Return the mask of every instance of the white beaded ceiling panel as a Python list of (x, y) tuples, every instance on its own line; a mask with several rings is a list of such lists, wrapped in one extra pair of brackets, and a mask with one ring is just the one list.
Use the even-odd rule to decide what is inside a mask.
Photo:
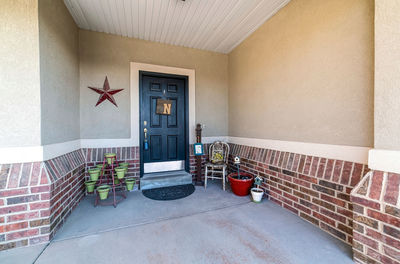
[(78, 26), (83, 29), (113, 34), (168, 44), (226, 53), (230, 52), (269, 18), (287, 4), (291, 0), (160, 0), (63, 0)]

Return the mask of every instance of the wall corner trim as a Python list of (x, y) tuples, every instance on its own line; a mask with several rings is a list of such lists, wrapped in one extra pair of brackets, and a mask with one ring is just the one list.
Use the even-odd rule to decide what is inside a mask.
[(376, 149), (372, 149), (369, 151), (369, 155), (368, 164), (370, 169), (373, 170), (377, 170), (387, 172), (397, 173), (400, 174), (400, 151), (392, 150)]

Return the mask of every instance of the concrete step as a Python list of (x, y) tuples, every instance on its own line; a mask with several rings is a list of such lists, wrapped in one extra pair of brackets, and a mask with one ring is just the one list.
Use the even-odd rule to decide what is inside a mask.
[(160, 172), (154, 173), (150, 173), (144, 174), (142, 178), (140, 180), (140, 186), (141, 190), (152, 189), (156, 188), (173, 186), (187, 184), (191, 184), (192, 182), (192, 175), (183, 170), (178, 171)]

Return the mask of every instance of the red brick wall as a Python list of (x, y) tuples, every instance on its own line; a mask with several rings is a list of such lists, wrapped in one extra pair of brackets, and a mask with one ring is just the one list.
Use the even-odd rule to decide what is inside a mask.
[[(62, 225), (67, 217), (78, 204), (84, 195), (84, 175), (85, 169), (84, 165), (85, 161), (83, 154), (81, 150), (77, 150), (44, 162), (45, 163), (51, 180), (50, 203), (42, 204), (43, 208), (48, 208), (50, 227), (49, 232), (50, 230), (49, 238), (51, 239)], [(41, 242), (46, 242), (44, 238)]]
[[(35, 244), (49, 237), (49, 225), (50, 225), (48, 212), (49, 204), (50, 179), (43, 162), (36, 162), (34, 163), (26, 163), (6, 164), (0, 165), (0, 250), (10, 249), (11, 248)], [(44, 203), (48, 206), (43, 207)]]
[[(98, 164), (102, 164), (104, 159), (104, 153), (116, 153), (118, 162), (128, 162), (129, 164), (128, 168), (127, 177), (134, 177), (136, 180), (136, 186), (139, 186), (140, 178), (140, 160), (139, 147), (120, 147), (116, 148), (86, 148), (82, 150), (84, 154), (86, 162), (86, 169), (93, 167)], [(89, 178), (88, 172), (86, 173), (87, 180)]]
[(241, 169), (254, 175), (259, 175), (263, 180), (262, 187), (270, 200), (298, 215), (305, 220), (315, 225), (339, 239), (349, 244), (352, 244), (352, 223), (353, 219), (352, 204), (350, 200), (350, 192), (368, 170), (366, 165), (351, 162), (310, 156), (234, 144), (230, 144), (231, 150), (230, 169), (233, 170), (232, 157), (237, 155), (241, 157), (242, 161)]
[(354, 212), (353, 219), (353, 229), (354, 238), (353, 245), (354, 261), (361, 263), (400, 263), (400, 199), (399, 195), (400, 187), (400, 174), (396, 174), (379, 171), (370, 171), (363, 179), (351, 194), (351, 200), (353, 203)]
[(105, 152), (115, 152), (119, 161), (129, 162), (128, 176), (135, 176), (139, 181), (139, 147), (121, 147), (119, 148), (98, 148), (80, 149), (44, 162), (17, 164), (0, 164), (0, 250), (2, 250), (45, 242), (50, 240), (65, 221), (65, 220), (83, 197), (85, 193), (84, 181), (87, 168), (102, 162)]

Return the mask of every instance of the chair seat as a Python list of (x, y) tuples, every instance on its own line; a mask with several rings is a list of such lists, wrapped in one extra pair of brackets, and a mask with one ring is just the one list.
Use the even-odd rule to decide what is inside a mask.
[(220, 168), (227, 167), (227, 164), (223, 163), (224, 162), (216, 163), (209, 162), (205, 164), (207, 165), (205, 166), (215, 167)]

